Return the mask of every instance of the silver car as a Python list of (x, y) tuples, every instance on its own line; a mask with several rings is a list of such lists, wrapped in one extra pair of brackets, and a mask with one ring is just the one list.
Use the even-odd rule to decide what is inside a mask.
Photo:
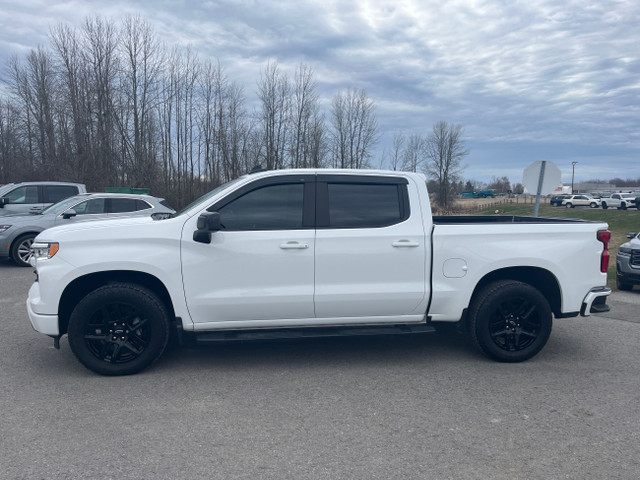
[(112, 219), (135, 216), (145, 216), (149, 215), (155, 218), (163, 218), (175, 212), (168, 206), (163, 199), (147, 195), (131, 194), (96, 193), (94, 194), (80, 194), (60, 201), (35, 214), (8, 216), (0, 217), (0, 257), (9, 257), (20, 266), (30, 266), (29, 262), (33, 240), (40, 232), (51, 227), (81, 221)]

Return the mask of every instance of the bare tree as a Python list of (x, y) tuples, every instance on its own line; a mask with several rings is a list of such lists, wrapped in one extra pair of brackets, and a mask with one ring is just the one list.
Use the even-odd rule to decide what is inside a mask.
[(392, 148), (390, 155), (390, 168), (395, 171), (402, 168), (402, 162), (403, 154), (406, 138), (401, 132), (396, 132), (393, 137), (393, 141)]
[(289, 132), (289, 124), (291, 87), (287, 76), (281, 73), (276, 62), (268, 62), (258, 82), (258, 96), (261, 102), (261, 110), (260, 123), (263, 134), (264, 153), (267, 169), (278, 169), (284, 167), (285, 149)]
[(407, 139), (405, 148), (403, 149), (402, 160), (402, 170), (406, 171), (417, 172), (423, 163), (424, 162), (425, 140), (421, 135), (415, 134), (411, 134)]
[(438, 121), (434, 126), (432, 131), (427, 137), (425, 143), (425, 154), (427, 161), (424, 168), (428, 176), (437, 182), (436, 198), (439, 205), (445, 208), (450, 206), (453, 194), (452, 187), (465, 167), (461, 165), (462, 160), (469, 152), (465, 148), (462, 136), (463, 132), (462, 126), (450, 124), (445, 121)]
[(334, 97), (331, 105), (332, 127), (332, 142), (333, 166), (341, 168), (366, 168), (372, 155), (372, 150), (379, 140), (377, 120), (375, 116), (375, 106), (372, 100), (368, 98), (364, 90), (349, 89), (345, 92), (339, 93)]

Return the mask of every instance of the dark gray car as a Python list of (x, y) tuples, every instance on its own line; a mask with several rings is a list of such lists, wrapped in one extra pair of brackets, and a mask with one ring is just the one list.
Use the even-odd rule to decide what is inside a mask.
[(60, 201), (35, 214), (0, 217), (0, 257), (11, 257), (15, 263), (21, 266), (30, 266), (29, 262), (33, 240), (40, 232), (51, 227), (81, 221), (112, 219), (135, 216), (145, 216), (150, 215), (156, 218), (163, 218), (175, 212), (164, 201), (164, 199), (147, 195), (102, 193), (81, 194)]
[(620, 246), (616, 258), (616, 282), (618, 290), (631, 290), (634, 285), (640, 285), (640, 234), (631, 233), (627, 236), (630, 240)]

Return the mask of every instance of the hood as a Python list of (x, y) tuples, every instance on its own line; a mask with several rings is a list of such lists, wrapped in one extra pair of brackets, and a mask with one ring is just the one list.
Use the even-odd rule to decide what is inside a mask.
[(112, 237), (114, 232), (117, 232), (117, 236), (125, 237), (130, 233), (137, 231), (148, 229), (153, 225), (158, 224), (162, 222), (171, 221), (171, 219), (155, 220), (149, 215), (140, 217), (128, 217), (120, 219), (112, 219), (96, 220), (81, 222), (76, 222), (66, 225), (55, 226), (44, 231), (38, 237), (38, 241), (57, 241), (63, 237), (75, 236), (80, 232), (88, 237)]

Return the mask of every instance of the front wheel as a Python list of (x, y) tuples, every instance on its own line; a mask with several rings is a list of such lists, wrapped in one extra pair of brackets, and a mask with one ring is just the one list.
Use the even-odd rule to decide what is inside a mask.
[(537, 354), (547, 343), (552, 327), (552, 314), (548, 301), (537, 289), (528, 284), (513, 280), (501, 280), (490, 284), (476, 294), (469, 310), (470, 332), (475, 345), (487, 356), (500, 362), (518, 362), (526, 360)]
[(606, 203), (604, 201), (602, 204), (602, 208), (606, 210), (607, 208), (608, 210), (608, 207)]
[(168, 344), (170, 320), (168, 310), (155, 293), (136, 284), (114, 283), (98, 288), (83, 298), (74, 309), (69, 320), (68, 336), (71, 349), (80, 362), (90, 370), (103, 375), (125, 375), (137, 373), (150, 365), (160, 357)]
[(591, 202), (590, 205), (591, 208), (596, 208), (598, 207), (597, 203), (593, 202)]
[(626, 203), (622, 203), (620, 207), (622, 210), (626, 210), (627, 208), (627, 207)]
[(31, 246), (35, 238), (36, 234), (26, 234), (18, 238), (12, 243), (11, 250), (11, 257), (14, 262), (19, 266), (26, 267), (30, 266), (30, 259), (32, 255), (31, 250)]
[(566, 208), (573, 208), (573, 204), (571, 203), (566, 203)]

